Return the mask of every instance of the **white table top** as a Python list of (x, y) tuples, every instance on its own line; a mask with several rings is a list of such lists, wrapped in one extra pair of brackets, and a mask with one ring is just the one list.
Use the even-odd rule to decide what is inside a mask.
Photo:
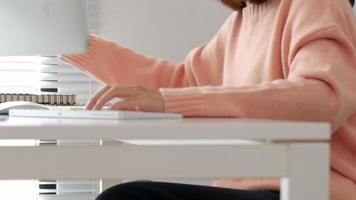
[(143, 140), (160, 139), (165, 140), (186, 139), (190, 140), (199, 139), (215, 140), (224, 139), (268, 140), (306, 140), (310, 141), (325, 140), (329, 140), (331, 136), (330, 130), (330, 125), (323, 123), (297, 122), (242, 119), (206, 119), (190, 118), (179, 120), (132, 120), (122, 121), (100, 120), (49, 119), (39, 118), (23, 118), (0, 116), (0, 139), (36, 139), (45, 140), (49, 139), (70, 140), (111, 140), (115, 139), (124, 140)]

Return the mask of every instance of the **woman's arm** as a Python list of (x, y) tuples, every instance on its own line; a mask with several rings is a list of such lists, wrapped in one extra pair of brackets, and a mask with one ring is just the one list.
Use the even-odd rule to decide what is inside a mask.
[[(177, 66), (164, 60), (157, 60), (153, 58), (145, 56), (135, 52), (130, 49), (122, 47), (115, 43), (93, 36), (89, 36), (89, 47), (86, 53), (78, 55), (69, 55), (61, 56), (60, 59), (78, 68), (98, 81), (105, 85), (144, 85), (151, 88), (166, 87), (185, 85), (184, 80), (184, 65)], [(171, 77), (176, 77), (176, 81), (174, 83), (171, 81)]]
[(308, 36), (309, 40), (302, 40), (306, 43), (299, 45), (295, 51), (291, 51), (290, 62), (290, 70), (288, 79), (284, 80), (278, 80), (257, 85), (235, 88), (215, 87), (211, 87), (172, 89), (161, 89), (165, 103), (165, 112), (180, 113), (186, 116), (205, 117), (233, 117), (256, 118), (330, 122), (336, 128), (356, 111), (356, 56), (355, 41), (350, 40), (350, 37), (346, 37), (337, 27), (331, 27), (321, 31), (317, 32), (312, 35)]
[(79, 55), (71, 55), (61, 56), (60, 59), (80, 69), (106, 85), (138, 85), (147, 87), (151, 89), (157, 89), (163, 87), (168, 88), (172, 88), (203, 85), (203, 84), (214, 85), (218, 85), (221, 78), (218, 77), (223, 66), (225, 39), (227, 30), (230, 26), (231, 20), (234, 16), (233, 14), (223, 26), (217, 34), (209, 43), (193, 50), (184, 63), (176, 65), (164, 60), (159, 60), (145, 56), (111, 42), (92, 36), (89, 37), (89, 48), (86, 53)]

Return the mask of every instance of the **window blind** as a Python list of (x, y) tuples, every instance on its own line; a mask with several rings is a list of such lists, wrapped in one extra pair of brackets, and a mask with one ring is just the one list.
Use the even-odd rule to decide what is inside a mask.
[(72, 67), (65, 64), (60, 61), (55, 57), (46, 57), (41, 59), (41, 63), (39, 65), (39, 89), (41, 93), (51, 94), (72, 95), (72, 94), (76, 95), (77, 103), (81, 105), (85, 104), (92, 95), (92, 93), (99, 89), (100, 85), (89, 77), (83, 73)]
[(0, 93), (38, 93), (38, 85), (39, 75), (37, 66), (38, 64), (39, 57), (0, 57)]
[(100, 188), (100, 181), (88, 181), (86, 182), (82, 181), (78, 182), (74, 181), (63, 181), (57, 180), (59, 181), (47, 181), (49, 182), (44, 181), (40, 182), (40, 194), (38, 200), (94, 200), (98, 196)]

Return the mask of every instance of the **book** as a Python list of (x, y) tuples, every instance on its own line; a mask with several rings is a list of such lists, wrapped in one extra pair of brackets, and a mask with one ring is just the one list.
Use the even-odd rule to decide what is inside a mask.
[(76, 105), (76, 96), (74, 95), (65, 95), (45, 94), (39, 94), (41, 95), (35, 94), (9, 94), (11, 93), (1, 94), (0, 92), (0, 103), (2, 103), (14, 101), (26, 101), (40, 104), (49, 105), (71, 106)]

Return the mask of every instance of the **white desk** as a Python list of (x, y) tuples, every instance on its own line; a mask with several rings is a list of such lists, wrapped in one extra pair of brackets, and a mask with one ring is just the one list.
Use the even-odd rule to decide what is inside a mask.
[[(82, 179), (171, 178), (207, 178), (230, 177), (283, 177), (282, 194), (282, 200), (328, 200), (329, 168), (329, 149), (330, 129), (329, 125), (320, 123), (305, 123), (274, 121), (266, 121), (235, 119), (188, 119), (173, 121), (104, 121), (45, 119), (13, 118), (2, 117), (0, 121), (0, 139), (80, 140), (128, 141), (132, 140), (155, 144), (152, 140), (167, 140), (180, 145), (118, 145), (112, 144), (100, 146), (89, 145), (73, 146), (8, 147), (0, 147), (0, 158), (1, 162), (0, 179)], [(240, 143), (241, 140), (254, 140), (250, 143)], [(210, 144), (201, 145), (201, 139)]]

